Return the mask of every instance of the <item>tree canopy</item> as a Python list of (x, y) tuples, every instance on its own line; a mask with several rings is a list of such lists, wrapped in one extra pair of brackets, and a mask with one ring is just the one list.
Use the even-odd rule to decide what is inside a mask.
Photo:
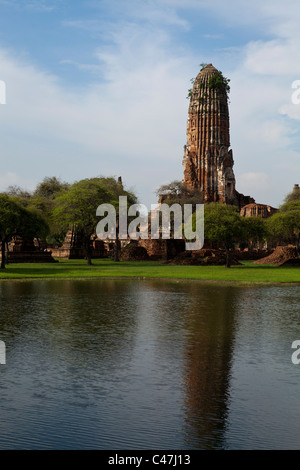
[(136, 202), (136, 196), (130, 191), (125, 191), (123, 185), (112, 178), (99, 177), (100, 178), (85, 179), (74, 183), (56, 198), (52, 216), (52, 222), (56, 229), (66, 231), (72, 226), (80, 234), (85, 251), (88, 264), (91, 264), (91, 238), (95, 231), (98, 221), (96, 214), (97, 207), (104, 203), (109, 203), (113, 205), (118, 213), (119, 201), (119, 195), (127, 196), (127, 203), (131, 204)]
[(67, 190), (70, 186), (70, 184), (65, 182), (61, 182), (57, 177), (53, 176), (54, 177), (45, 177), (43, 181), (37, 185), (36, 189), (34, 190), (33, 195), (35, 197), (40, 197), (46, 199), (54, 199), (57, 195), (63, 191)]
[(1, 255), (1, 269), (5, 268), (5, 245), (13, 238), (11, 237), (19, 235), (27, 238), (32, 238), (40, 236), (44, 236), (48, 233), (49, 227), (43, 218), (37, 213), (27, 210), (15, 201), (14, 198), (2, 193), (0, 196), (0, 229)]
[(70, 186), (68, 183), (62, 182), (57, 177), (45, 177), (42, 182), (38, 184), (32, 193), (17, 186), (9, 186), (6, 192), (14, 201), (30, 211), (35, 213), (46, 222), (49, 228), (47, 240), (49, 243), (56, 242), (62, 242), (65, 234), (62, 232), (57, 232), (55, 227), (53, 225), (52, 213), (55, 205), (55, 199), (63, 192), (67, 190)]
[(267, 224), (270, 234), (270, 238), (274, 238), (278, 240), (281, 240), (286, 242), (295, 243), (296, 248), (299, 256), (300, 256), (300, 200), (296, 199), (285, 203), (279, 208), (278, 212), (271, 217), (267, 220)]
[[(87, 240), (94, 233), (97, 223), (96, 210), (99, 205), (105, 202), (111, 203), (116, 209), (117, 217), (119, 208), (119, 196), (127, 196), (127, 206), (137, 203), (137, 198), (132, 189), (126, 191), (120, 178), (110, 177), (99, 176), (92, 178), (80, 180), (72, 184), (62, 182), (56, 177), (45, 177), (42, 182), (38, 184), (32, 193), (17, 186), (9, 186), (5, 194), (11, 202), (14, 202), (19, 209), (22, 208), (28, 212), (35, 214), (35, 222), (39, 221), (39, 225), (47, 227), (47, 238), (45, 229), (43, 233), (48, 243), (57, 243), (59, 244), (63, 242), (67, 231), (70, 227), (76, 227), (77, 232), (82, 239), (88, 252), (87, 259), (90, 259), (89, 254), (89, 244)], [(33, 220), (30, 226), (35, 227)]]
[(295, 189), (285, 197), (284, 203), (287, 203), (293, 201), (300, 201), (300, 189), (298, 188), (299, 189)]
[(189, 188), (186, 184), (178, 180), (174, 180), (169, 183), (161, 185), (156, 191), (156, 197), (163, 197), (163, 202), (169, 205), (176, 203), (180, 204), (182, 206), (185, 204), (199, 204), (203, 203), (204, 199), (202, 192), (195, 189)]
[[(212, 242), (215, 242), (224, 248), (226, 252), (226, 267), (230, 267), (231, 263), (231, 254), (230, 250), (233, 249), (236, 243), (246, 242), (250, 241), (255, 242), (262, 241), (266, 238), (267, 233), (264, 221), (258, 217), (245, 218), (240, 216), (239, 209), (235, 206), (219, 203), (210, 203), (205, 205), (204, 210), (204, 238)], [(195, 229), (194, 223), (192, 228)]]
[(211, 203), (206, 205), (204, 211), (204, 228), (205, 238), (211, 241), (215, 241), (223, 245), (226, 251), (226, 267), (230, 267), (231, 261), (230, 249), (233, 248), (235, 242), (245, 238), (245, 227), (244, 222), (240, 216), (237, 207), (218, 203)]

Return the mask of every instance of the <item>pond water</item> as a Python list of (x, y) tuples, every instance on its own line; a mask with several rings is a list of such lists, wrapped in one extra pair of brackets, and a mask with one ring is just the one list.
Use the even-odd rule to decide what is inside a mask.
[(299, 404), (300, 366), (292, 362), (292, 342), (300, 339), (300, 286), (277, 286), (241, 287), (195, 282), (127, 281), (123, 280), (57, 281), (1, 282), (0, 287), (0, 339), (6, 345), (6, 364), (0, 364), (0, 449), (216, 449), (300, 449), (300, 408)]

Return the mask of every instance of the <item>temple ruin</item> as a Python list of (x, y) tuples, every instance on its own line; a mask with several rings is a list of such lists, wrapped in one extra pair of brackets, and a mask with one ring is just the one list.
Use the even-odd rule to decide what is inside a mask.
[(262, 204), (252, 203), (242, 207), (240, 211), (240, 215), (243, 217), (256, 217), (267, 218), (273, 215), (277, 212), (277, 209), (272, 207), (273, 206)]
[(184, 148), (183, 166), (184, 170), (184, 183), (188, 188), (201, 192), (205, 203), (218, 202), (237, 205), (240, 209), (244, 205), (256, 202), (249, 196), (245, 196), (236, 191), (236, 182), (233, 167), (234, 163), (232, 150), (230, 144), (228, 97), (226, 81), (221, 73), (211, 63), (201, 69), (193, 83), (193, 87), (190, 91), (190, 100), (188, 112), (187, 131), (187, 142)]

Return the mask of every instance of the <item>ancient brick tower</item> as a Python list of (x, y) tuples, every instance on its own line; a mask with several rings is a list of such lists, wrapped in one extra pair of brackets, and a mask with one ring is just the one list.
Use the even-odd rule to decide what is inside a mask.
[(219, 201), (224, 203), (242, 205), (250, 201), (235, 190), (235, 178), (233, 170), (233, 157), (230, 149), (229, 116), (226, 82), (221, 73), (211, 64), (207, 64), (199, 73), (194, 82), (190, 95), (187, 128), (187, 144), (184, 148), (183, 164), (184, 168), (184, 182), (189, 188), (202, 192), (205, 202)]

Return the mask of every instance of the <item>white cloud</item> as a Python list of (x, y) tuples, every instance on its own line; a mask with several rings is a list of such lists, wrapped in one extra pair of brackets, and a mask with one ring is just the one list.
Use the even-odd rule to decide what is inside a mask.
[(265, 195), (271, 188), (270, 178), (269, 174), (262, 172), (249, 172), (247, 173), (239, 174), (237, 177), (237, 189), (245, 195), (248, 195), (254, 198), (255, 202), (267, 204), (271, 204), (270, 200), (266, 200)]
[(238, 190), (254, 196), (257, 201), (277, 206), (282, 202), (284, 195), (291, 191), (292, 186), (300, 177), (300, 145), (300, 134), (295, 121), (300, 119), (300, 105), (293, 104), (291, 100), (293, 90), (291, 86), (294, 80), (300, 79), (300, 65), (297, 59), (300, 46), (300, 31), (294, 27), (295, 18), (299, 17), (300, 11), (300, 4), (291, 8), (290, 2), (284, 7), (274, 0), (272, 10), (269, 2), (263, 3), (252, 11), (252, 20), (255, 13), (260, 13), (265, 20), (265, 32), (275, 35), (274, 39), (252, 41), (245, 45), (236, 56), (237, 60), (234, 71), (230, 72), (231, 84), (231, 137), (234, 156)]
[(203, 37), (207, 39), (222, 39), (224, 38), (224, 34), (223, 33), (217, 34), (217, 33), (215, 34), (204, 34)]
[(69, 27), (86, 30), (92, 32), (99, 31), (101, 32), (104, 28), (105, 27), (105, 23), (104, 22), (97, 19), (89, 20), (91, 19), (87, 19), (83, 20), (82, 19), (78, 20), (63, 20), (62, 22), (62, 26)]
[(246, 51), (247, 57), (245, 65), (252, 72), (257, 74), (278, 76), (283, 75), (300, 75), (300, 65), (297, 59), (299, 51), (300, 39), (294, 37), (287, 39), (275, 39), (271, 41), (264, 42), (263, 40), (252, 42), (247, 46)]
[[(0, 108), (0, 126), (1, 130), (0, 151), (5, 160), (3, 171), (20, 174), (21, 168), (23, 177), (40, 180), (45, 176), (55, 175), (66, 180), (100, 174), (122, 175), (124, 181), (135, 188), (147, 204), (155, 202), (154, 191), (163, 181), (182, 178), (182, 148), (185, 143), (188, 103), (185, 98), (190, 78), (194, 76), (200, 60), (208, 55), (206, 40), (194, 50), (173, 40), (169, 29), (185, 31), (192, 26), (187, 21), (187, 13), (205, 8), (224, 23), (227, 38), (231, 28), (245, 26), (265, 32), (261, 39), (220, 50), (214, 50), (214, 57), (226, 66), (224, 72), (231, 80), (231, 136), (238, 190), (251, 195), (263, 202), (278, 205), (297, 178), (299, 155), (295, 149), (300, 138), (295, 129), (293, 120), (300, 118), (299, 107), (291, 103), (291, 82), (300, 78), (300, 66), (297, 60), (300, 34), (297, 21), (300, 11), (300, 7), (288, 0), (284, 7), (278, 0), (246, 2), (235, 0), (225, 3), (220, 0), (201, 1), (157, 0), (145, 1), (139, 10), (136, 1), (129, 2), (121, 0), (109, 3), (119, 14), (115, 24), (97, 19), (65, 20), (63, 24), (99, 34), (99, 47), (94, 52), (94, 64), (65, 57), (64, 64), (93, 72), (93, 83), (83, 89), (68, 89), (54, 76), (0, 50), (1, 77), (7, 83), (7, 105)], [(219, 30), (210, 34), (211, 38), (224, 32)], [(120, 11), (125, 14), (120, 20)]]
[(33, 0), (29, 1), (25, 0), (0, 0), (0, 4), (4, 4), (14, 8), (17, 9), (26, 9), (35, 11), (40, 12), (46, 12), (54, 10), (56, 7), (61, 1), (62, 0)]
[(250, 173), (246, 173), (239, 175), (239, 183), (244, 189), (247, 193), (252, 190), (260, 190), (269, 189), (270, 185), (269, 177), (268, 174), (259, 172), (248, 172)]
[(167, 56), (163, 47), (165, 36), (156, 34), (154, 41), (145, 36), (143, 44), (140, 29), (136, 31), (122, 31), (121, 37), (115, 38), (117, 45), (116, 49), (98, 50), (96, 57), (107, 81), (92, 84), (86, 88), (69, 90), (61, 84), (58, 78), (18, 58), (14, 58), (5, 51), (0, 51), (1, 75), (7, 86), (7, 104), (1, 107), (0, 122), (2, 136), (0, 147), (3, 163), (3, 171), (16, 175), (21, 173), (24, 179), (33, 179), (36, 183), (46, 176), (56, 175), (67, 181), (100, 174), (122, 176), (125, 183), (135, 188), (142, 200), (148, 205), (156, 202), (154, 191), (166, 174), (172, 179), (182, 178), (182, 168), (181, 164), (185, 133), (188, 103), (185, 98), (189, 74), (189, 62), (187, 58)]
[(36, 186), (34, 182), (34, 181), (26, 179), (25, 179), (21, 176), (11, 172), (6, 172), (8, 173), (1, 174), (0, 177), (0, 192), (7, 190), (9, 186), (18, 186), (25, 189), (30, 191), (34, 190), (35, 186)]

